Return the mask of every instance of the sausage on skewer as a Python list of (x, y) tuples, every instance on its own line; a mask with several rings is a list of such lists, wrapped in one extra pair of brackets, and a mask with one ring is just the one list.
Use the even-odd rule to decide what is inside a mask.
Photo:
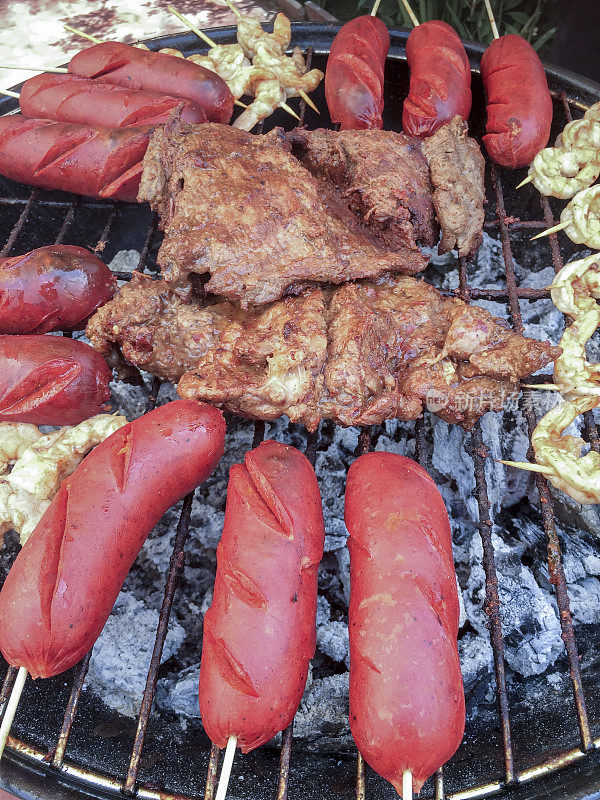
[(68, 67), (70, 73), (86, 78), (92, 78), (102, 83), (113, 84), (131, 89), (145, 89), (190, 100), (201, 108), (209, 121), (227, 124), (230, 120), (233, 112), (234, 97), (224, 80), (215, 73), (186, 59), (147, 50), (116, 42), (105, 42), (88, 47), (72, 57)]
[(496, 163), (512, 169), (529, 165), (537, 153), (547, 145), (549, 139), (553, 112), (552, 102), (543, 65), (532, 46), (521, 36), (513, 33), (494, 39), (483, 55), (481, 61), (481, 74), (487, 97), (487, 116), (486, 133), (482, 138), (487, 151)]
[(192, 101), (143, 89), (124, 88), (117, 85), (104, 83), (71, 75), (45, 73), (32, 77), (24, 83), (20, 93), (19, 102), (21, 111), (25, 117), (53, 120), (107, 128), (117, 128), (164, 123), (175, 109), (181, 108), (181, 119), (187, 122), (198, 124), (205, 122), (207, 118), (203, 109)]
[(332, 122), (340, 124), (342, 130), (355, 129), (382, 128), (384, 68), (390, 45), (389, 33), (384, 23), (374, 16), (364, 15), (352, 20), (344, 25), (335, 36), (328, 59), (325, 76), (325, 95)]
[(402, 121), (404, 133), (416, 137), (431, 136), (439, 127), (450, 122), (457, 114), (467, 121), (471, 107), (471, 74), (469, 61), (463, 44), (451, 26), (440, 20), (432, 20), (421, 24), (414, 28), (407, 40), (406, 49), (407, 62), (410, 70), (409, 96), (404, 100)]
[(223, 453), (225, 425), (221, 412), (207, 405), (185, 400), (179, 400), (162, 406), (122, 427), (95, 448), (63, 483), (38, 525), (18, 555), (0, 593), (0, 651), (11, 665), (27, 668), (33, 678), (54, 676), (76, 664), (93, 645), (105, 624), (125, 578), (147, 536), (166, 510), (210, 475)]
[(235, 464), (230, 470), (224, 528), (217, 552), (217, 571), (212, 605), (205, 615), (199, 693), (202, 722), (209, 737), (219, 747), (224, 747), (232, 736), (244, 753), (268, 741), (292, 721), (305, 687), (309, 663), (315, 651), (316, 627), (317, 573), (323, 550), (324, 528), (320, 494), (315, 474), (307, 458), (294, 448), (269, 440), (245, 455), (245, 464)]
[(0, 174), (10, 179), (45, 189), (58, 189), (87, 196), (135, 202), (142, 172), (142, 162), (153, 127), (149, 126), (115, 129), (99, 128), (38, 119), (28, 119), (19, 114), (0, 117)]
[(444, 503), (431, 477), (414, 461), (391, 453), (370, 453), (357, 459), (349, 469), (345, 500), (345, 519), (349, 535), (351, 592), (349, 614), (350, 659), (350, 725), (357, 747), (367, 762), (401, 793), (405, 774), (411, 773), (415, 791), (419, 791), (424, 781), (454, 754), (463, 736), (465, 720), (464, 694), (457, 645), (459, 606), (453, 561), (450, 526)]

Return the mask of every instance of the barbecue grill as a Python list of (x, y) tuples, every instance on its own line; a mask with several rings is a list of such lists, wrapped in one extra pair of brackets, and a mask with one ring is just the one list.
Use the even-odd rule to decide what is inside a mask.
[[(63, 798), (136, 796), (144, 800), (184, 800), (192, 796), (213, 800), (220, 753), (197, 726), (177, 737), (178, 720), (151, 714), (172, 604), (183, 569), (192, 504), (191, 494), (183, 502), (164, 589), (164, 597), (138, 719), (130, 725), (83, 689), (91, 654), (69, 672), (50, 680), (27, 683), (0, 771), (0, 786), (23, 797)], [(479, 422), (468, 439), (474, 466), (486, 586), (485, 605), (494, 660), (497, 716), (467, 722), (465, 741), (452, 761), (424, 786), (423, 796), (463, 800), (499, 795), (505, 798), (567, 798), (600, 797), (600, 664), (594, 654), (600, 642), (600, 626), (587, 626), (577, 635), (587, 654), (582, 664), (574, 633), (551, 492), (542, 475), (536, 475), (543, 527), (547, 537), (548, 572), (556, 593), (565, 652), (558, 664), (572, 684), (567, 705), (546, 697), (534, 708), (522, 702), (522, 682), (516, 679), (507, 687), (500, 606), (485, 469), (488, 453)], [(0, 179), (0, 228), (1, 256), (64, 240), (93, 247), (108, 261), (121, 249), (141, 250), (138, 269), (156, 273), (157, 220), (147, 207), (114, 204), (41, 191)], [(260, 798), (302, 798), (374, 800), (396, 797), (395, 792), (352, 752), (314, 752), (293, 743), (293, 725), (283, 733), (280, 751), (267, 747), (237, 759), (227, 796), (233, 800)], [(488, 159), (486, 172), (488, 199), (485, 228), (501, 239), (506, 281), (503, 289), (472, 288), (469, 283), (470, 265), (459, 260), (457, 295), (467, 301), (485, 299), (505, 303), (509, 322), (518, 333), (524, 331), (519, 302), (549, 298), (549, 290), (517, 285), (513, 253), (532, 252), (558, 270), (575, 248), (552, 235), (543, 243), (529, 245), (528, 236), (555, 223), (558, 206), (530, 189), (515, 194), (514, 187), (523, 175), (496, 168)], [(547, 73), (554, 100), (555, 133), (600, 98), (600, 86), (563, 70), (548, 67)], [(406, 32), (392, 32), (386, 72), (384, 127), (398, 129), (408, 85), (405, 51)], [(292, 45), (300, 45), (314, 66), (323, 68), (336, 28), (330, 25), (294, 24)], [(176, 47), (188, 54), (202, 49), (194, 34), (151, 39), (149, 48)], [(480, 137), (483, 130), (485, 109), (481, 82), (475, 74), (471, 134)], [(427, 468), (428, 415), (414, 424), (415, 456)], [(319, 117), (302, 103), (301, 116), (310, 127), (329, 126), (322, 85), (314, 97), (323, 114)], [(321, 431), (306, 437), (305, 451), (314, 465), (320, 437), (328, 436), (332, 426), (322, 425)], [(600, 440), (592, 413), (585, 416), (585, 435), (592, 448), (600, 453)], [(4, 708), (17, 672), (9, 667), (0, 694), (0, 712)], [(484, 47), (467, 42), (467, 51), (476, 74)], [(233, 27), (210, 31), (217, 43), (236, 41)], [(537, 422), (532, 403), (522, 404), (530, 436)], [(370, 449), (372, 430), (360, 431), (357, 455)], [(289, 126), (290, 118), (278, 111), (264, 127)], [(155, 378), (148, 399), (147, 410), (155, 405), (160, 382)], [(254, 423), (254, 446), (264, 438), (265, 424)], [(15, 109), (15, 100), (1, 99), (0, 114)], [(15, 541), (8, 543), (6, 565), (15, 556)], [(253, 425), (228, 417), (228, 426)], [(127, 281), (131, 272), (122, 269), (116, 276)]]

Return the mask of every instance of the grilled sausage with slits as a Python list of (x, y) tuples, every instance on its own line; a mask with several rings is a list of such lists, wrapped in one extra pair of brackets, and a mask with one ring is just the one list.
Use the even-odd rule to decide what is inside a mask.
[(222, 749), (232, 735), (244, 753), (268, 741), (292, 722), (305, 687), (310, 659), (314, 656), (316, 635), (317, 572), (323, 552), (324, 528), (320, 494), (315, 474), (307, 458), (293, 447), (268, 441), (246, 454), (245, 464), (236, 464), (230, 470), (224, 528), (217, 552), (217, 571), (212, 605), (205, 615), (199, 689), (200, 710), (204, 727), (212, 742)]
[(357, 746), (367, 763), (402, 793), (403, 772), (411, 770), (415, 792), (419, 791), (424, 781), (453, 755), (461, 741), (465, 722), (465, 704), (457, 644), (459, 608), (448, 516), (441, 497), (431, 477), (416, 462), (399, 455), (377, 452), (360, 456), (349, 469), (345, 500), (345, 519), (349, 534), (351, 592), (349, 614), (350, 665), (350, 726)]
[(153, 127), (149, 126), (112, 129), (26, 118), (19, 114), (0, 117), (0, 176), (45, 189), (57, 189), (87, 196), (135, 202), (142, 172), (142, 162)]
[(19, 553), (0, 592), (0, 650), (10, 665), (27, 668), (33, 678), (56, 676), (77, 663), (92, 647), (104, 626), (127, 574), (149, 533), (167, 509), (209, 476), (223, 454), (225, 425), (221, 412), (207, 405), (179, 399), (162, 406), (122, 427), (97, 446), (62, 484), (43, 517)]

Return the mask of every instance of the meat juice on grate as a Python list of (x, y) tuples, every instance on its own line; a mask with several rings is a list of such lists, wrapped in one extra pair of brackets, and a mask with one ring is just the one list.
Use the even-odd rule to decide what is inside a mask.
[[(545, 562), (545, 534), (539, 523), (538, 498), (532, 475), (510, 471), (493, 460), (501, 457), (524, 461), (529, 443), (521, 410), (510, 407), (503, 412), (489, 413), (482, 418), (483, 439), (490, 452), (485, 467), (490, 502), (509, 683), (539, 675), (547, 687), (556, 689), (562, 678), (552, 669), (563, 652), (556, 602)], [(326, 423), (321, 428), (316, 463), (323, 499), (326, 528), (325, 556), (321, 567), (317, 625), (317, 650), (306, 691), (295, 721), (294, 738), (300, 746), (328, 750), (351, 746), (348, 722), (348, 656), (347, 615), (349, 566), (343, 512), (345, 477), (358, 443), (358, 428), (345, 429)], [(156, 700), (159, 711), (176, 713), (183, 721), (199, 719), (197, 695), (202, 617), (210, 603), (216, 563), (215, 550), (222, 530), (228, 469), (252, 447), (253, 425), (230, 418), (226, 454), (214, 474), (195, 495), (190, 536), (186, 545), (186, 566), (175, 601), (161, 669)], [(465, 610), (459, 645), (470, 719), (486, 715), (494, 697), (493, 664), (484, 608), (485, 588), (473, 462), (469, 451), (469, 434), (430, 415), (426, 425), (428, 459), (452, 520), (455, 559)], [(131, 717), (137, 712), (145, 683), (149, 642), (153, 640), (179, 507), (167, 514), (148, 540), (122, 591), (114, 613), (94, 650), (86, 686), (112, 708)], [(570, 527), (563, 539), (565, 569), (575, 624), (597, 621), (600, 611), (600, 558), (593, 534), (585, 532), (600, 529), (594, 509), (581, 510), (557, 495), (559, 517), (585, 530)], [(526, 336), (558, 342), (564, 325), (562, 315), (545, 300), (521, 301), (520, 305)], [(470, 287), (503, 288), (504, 280), (501, 245), (486, 233), (469, 275)], [(374, 431), (372, 447), (414, 457), (414, 424), (389, 421)], [(149, 390), (115, 382), (112, 397), (128, 416), (140, 414)], [(456, 289), (458, 282), (451, 255), (433, 257), (427, 278), (444, 290)], [(307, 435), (303, 429), (281, 420), (266, 426), (265, 436), (304, 448)], [(515, 264), (516, 276), (528, 286), (547, 287), (554, 273), (551, 265), (533, 273)], [(112, 268), (124, 269), (138, 261), (135, 251), (123, 252), (113, 261)], [(474, 300), (494, 314), (505, 317), (504, 303)], [(535, 393), (538, 414), (556, 398), (550, 393)], [(164, 383), (159, 394), (160, 403), (175, 396), (174, 387)], [(532, 701), (541, 690), (539, 681), (530, 683)]]

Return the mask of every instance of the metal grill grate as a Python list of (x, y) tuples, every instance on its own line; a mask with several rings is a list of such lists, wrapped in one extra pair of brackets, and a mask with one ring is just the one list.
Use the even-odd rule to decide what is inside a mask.
[[(518, 783), (526, 783), (576, 761), (594, 749), (600, 749), (600, 738), (593, 738), (587, 711), (560, 547), (554, 520), (552, 497), (544, 476), (536, 475), (541, 504), (541, 516), (547, 539), (549, 575), (555, 589), (568, 664), (581, 745), (558, 754), (554, 753), (545, 761), (520, 772), (516, 768), (507, 689), (501, 617), (485, 466), (488, 453), (479, 422), (470, 436), (469, 451), (473, 459), (486, 585), (485, 605), (494, 660), (496, 690), (504, 764), (504, 777), (445, 794), (443, 771), (439, 771), (434, 780), (435, 800), (464, 800), (492, 795)], [(174, 597), (183, 570), (193, 497), (190, 493), (184, 501), (173, 546), (155, 640), (126, 774), (122, 781), (79, 767), (64, 759), (90, 660), (91, 652), (78, 664), (55, 747), (49, 754), (14, 738), (9, 738), (9, 748), (35, 762), (49, 762), (51, 768), (78, 781), (91, 789), (159, 800), (180, 796), (138, 784), (138, 774), (158, 678), (158, 672)], [(499, 289), (472, 288), (467, 280), (468, 266), (464, 259), (459, 262), (459, 287), (452, 292), (466, 301), (482, 299), (505, 302), (514, 330), (523, 332), (519, 301), (549, 298), (549, 290), (517, 286), (511, 241), (516, 235), (546, 228), (556, 222), (547, 198), (541, 198), (541, 219), (523, 220), (506, 214), (501, 172), (488, 162), (487, 167), (491, 177), (496, 215), (486, 221), (485, 228), (499, 234), (505, 263), (506, 287)], [(21, 208), (0, 255), (8, 255), (34, 212), (64, 214), (55, 242), (62, 242), (82, 211), (107, 214), (106, 222), (94, 251), (101, 254), (110, 241), (119, 215), (119, 206), (76, 198), (72, 201), (49, 198), (35, 189), (26, 197), (0, 197), (2, 209)], [(277, 800), (287, 799), (294, 723), (283, 733), (276, 793)], [(220, 752), (214, 745), (210, 751), (205, 789), (205, 800), (214, 800)], [(157, 219), (154, 215), (147, 230), (137, 269), (142, 271), (147, 268), (157, 229)], [(564, 113), (561, 125), (571, 118), (571, 106), (580, 110), (585, 104), (563, 92), (555, 92), (556, 107)], [(425, 422), (422, 418), (414, 427), (416, 458), (426, 469)], [(364, 761), (358, 755), (356, 778), (356, 799), (366, 800), (368, 794)], [(600, 440), (592, 413), (585, 417), (586, 436), (594, 449), (600, 452)], [(9, 667), (0, 694), (0, 713), (4, 708), (17, 672)], [(562, 267), (563, 260), (555, 233), (547, 239), (555, 271)], [(360, 432), (357, 455), (371, 450), (372, 430), (364, 429)], [(319, 438), (318, 433), (307, 436), (306, 453), (314, 467)], [(531, 403), (523, 402), (522, 406), (530, 436), (537, 422)], [(156, 405), (160, 382), (155, 378), (146, 410)], [(265, 424), (254, 423), (254, 447), (264, 438)], [(116, 272), (118, 277), (125, 280), (131, 276), (129, 272)], [(300, 117), (304, 120), (306, 108), (303, 100)], [(230, 34), (224, 30), (221, 41)], [(311, 59), (312, 49), (308, 48), (307, 55)], [(531, 390), (524, 390), (524, 400)], [(179, 37), (182, 42), (190, 37)]]

